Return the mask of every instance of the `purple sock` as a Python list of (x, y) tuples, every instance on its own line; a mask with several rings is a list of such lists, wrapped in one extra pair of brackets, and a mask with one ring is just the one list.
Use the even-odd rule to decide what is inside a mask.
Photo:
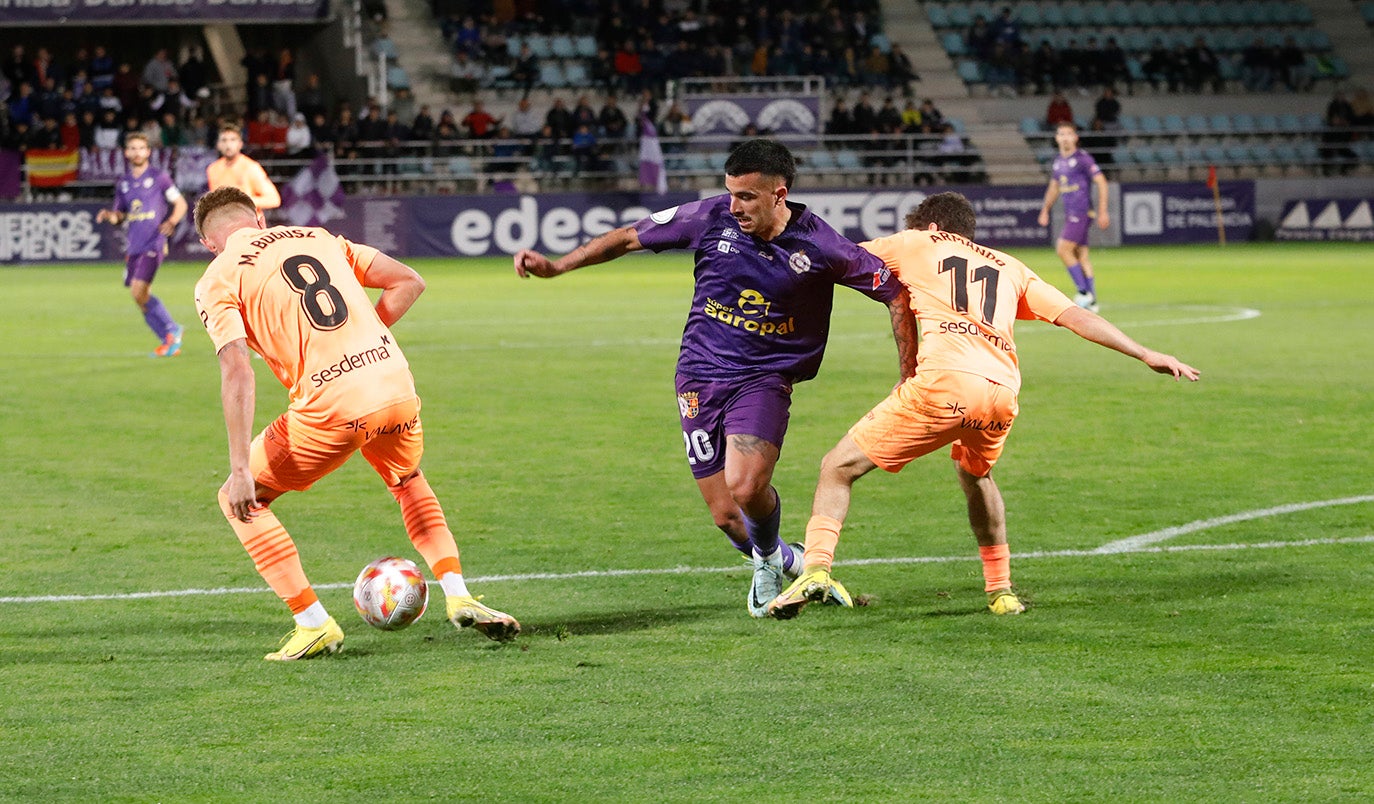
[(1087, 293), (1095, 298), (1095, 277), (1090, 275), (1085, 274), (1087, 289)]
[(144, 310), (144, 317), (147, 324), (160, 341), (165, 339), (165, 336), (173, 331), (176, 325), (160, 300), (155, 296), (150, 296)]
[(746, 540), (745, 542), (737, 542), (727, 536), (727, 540), (731, 547), (737, 550), (747, 558), (751, 558), (752, 546), (750, 542)]
[(1067, 271), (1074, 283), (1075, 287), (1079, 293), (1090, 293), (1090, 281), (1087, 277), (1080, 264), (1075, 264), (1067, 267)]
[(753, 549), (761, 556), (768, 555), (776, 551), (780, 547), (779, 532), (781, 507), (780, 499), (774, 490), (775, 506), (773, 511), (766, 519), (756, 520), (741, 512), (745, 523), (746, 531), (749, 535)]

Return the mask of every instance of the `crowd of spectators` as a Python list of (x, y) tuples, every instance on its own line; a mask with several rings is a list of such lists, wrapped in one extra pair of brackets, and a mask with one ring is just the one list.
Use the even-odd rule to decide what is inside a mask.
[(588, 89), (635, 94), (646, 88), (660, 94), (666, 81), (690, 77), (823, 75), (841, 87), (872, 86), (905, 90), (917, 76), (903, 48), (882, 38), (878, 3), (819, 0), (790, 4), (780, 9), (763, 4), (743, 11), (738, 3), (715, 0), (672, 10), (659, 0), (632, 0), (595, 3), (573, 1), (490, 5), (488, 14), (471, 9), (477, 3), (437, 3), (443, 35), (454, 53), (453, 75), (461, 88), (479, 85), (495, 75), (526, 92), (540, 76), (540, 59), (527, 47), (511, 48), (510, 43), (520, 37), (560, 35), (593, 36), (597, 53), (582, 58)]
[[(1104, 85), (1124, 86), (1132, 94), (1138, 79), (1158, 91), (1198, 93), (1208, 89), (1217, 93), (1226, 91), (1222, 59), (1200, 34), (1189, 46), (1177, 42), (1171, 49), (1158, 36), (1139, 60), (1138, 71), (1131, 68), (1131, 59), (1114, 36), (1070, 38), (1063, 47), (1056, 47), (1044, 38), (1033, 46), (1008, 7), (990, 22), (979, 14), (964, 37), (968, 51), (982, 66), (984, 79), (993, 94), (1044, 94), (1059, 89), (1087, 94)], [(1304, 52), (1290, 34), (1281, 45), (1269, 45), (1258, 37), (1240, 54), (1237, 65), (1240, 83), (1247, 91), (1270, 91), (1280, 85), (1291, 91), (1306, 91), (1314, 81)]]

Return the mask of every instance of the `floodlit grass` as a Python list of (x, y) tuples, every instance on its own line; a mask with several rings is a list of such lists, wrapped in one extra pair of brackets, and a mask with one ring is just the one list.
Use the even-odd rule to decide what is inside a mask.
[[(362, 460), (275, 506), (348, 638), (341, 656), (286, 666), (260, 661), (291, 624), (220, 516), (214, 496), (227, 468), (217, 366), (189, 299), (202, 266), (167, 265), (154, 288), (189, 331), (182, 357), (149, 361), (152, 340), (120, 284), (118, 266), (1, 269), (8, 307), (0, 318), (5, 572), (0, 583), (0, 798), (18, 800), (359, 800), (368, 797), (492, 800), (1367, 800), (1374, 796), (1368, 733), (1374, 718), (1374, 510), (1369, 427), (1374, 414), (1374, 247), (1276, 245), (1098, 250), (1102, 313), (1138, 339), (1201, 368), (1202, 383), (1181, 384), (1037, 321), (1021, 323), (1022, 411), (996, 475), (1008, 503), (1014, 578), (1031, 608), (1017, 619), (989, 616), (962, 499), (947, 457), (928, 456), (894, 478), (878, 472), (858, 484), (836, 574), (873, 604), (851, 612), (811, 606), (795, 622), (752, 621), (743, 608), (749, 573), (712, 526), (685, 466), (671, 376), (691, 284), (690, 256), (631, 257), (550, 282), (515, 280), (506, 260), (417, 261), (430, 290), (394, 330), (414, 369), (424, 404), (427, 475), (445, 505), (474, 590), (521, 619), (526, 632), (511, 646), (452, 630), (436, 608), (403, 633), (371, 631), (351, 613), (348, 585), (365, 562), (387, 553), (412, 554), (394, 504)], [(840, 290), (828, 358), (818, 379), (799, 386), (777, 483), (786, 535), (800, 539), (821, 454), (893, 384), (897, 365), (882, 307)], [(1192, 523), (1302, 503), (1322, 504), (1211, 523), (1156, 543), (1154, 552), (1090, 553), (1107, 543)], [(259, 360), (259, 428), (285, 406), (285, 395)], [(219, 589), (263, 591), (39, 602), (17, 598)], [(1048, 249), (1020, 255), (1061, 288), (1068, 280)]]

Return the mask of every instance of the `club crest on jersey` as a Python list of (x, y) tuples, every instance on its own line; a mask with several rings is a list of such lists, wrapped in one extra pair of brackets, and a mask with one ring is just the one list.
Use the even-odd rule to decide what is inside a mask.
[(886, 283), (891, 277), (891, 271), (885, 266), (873, 273), (873, 280), (872, 289), (877, 289)]
[(810, 268), (812, 264), (810, 259), (804, 250), (799, 250), (789, 256), (788, 266), (796, 273), (801, 274), (806, 273)]
[(699, 392), (684, 392), (677, 395), (681, 417), (691, 419), (697, 417), (700, 411), (699, 404)]

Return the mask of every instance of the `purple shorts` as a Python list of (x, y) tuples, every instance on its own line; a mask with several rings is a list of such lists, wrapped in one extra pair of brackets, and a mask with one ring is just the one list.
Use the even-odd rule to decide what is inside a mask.
[(1084, 246), (1088, 245), (1088, 235), (1092, 219), (1089, 214), (1082, 215), (1066, 215), (1066, 222), (1059, 236), (1060, 239)]
[(129, 286), (133, 280), (140, 280), (151, 284), (163, 258), (161, 252), (155, 251), (149, 251), (128, 255), (126, 261), (126, 268), (124, 280), (124, 286)]
[(688, 463), (695, 478), (701, 479), (724, 470), (727, 435), (748, 435), (760, 438), (781, 448), (789, 420), (791, 382), (781, 375), (769, 373), (742, 380), (723, 382), (701, 381), (678, 375), (676, 379), (677, 397)]

